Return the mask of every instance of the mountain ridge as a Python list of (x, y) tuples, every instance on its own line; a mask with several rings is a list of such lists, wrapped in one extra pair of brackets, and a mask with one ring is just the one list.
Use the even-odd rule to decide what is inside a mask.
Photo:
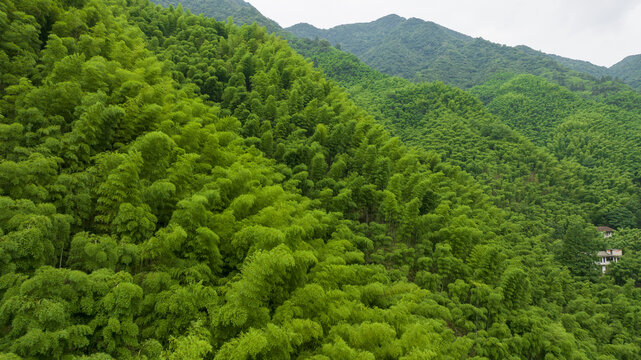
[(208, 0), (204, 1), (194, 0), (150, 0), (152, 3), (166, 7), (170, 5), (175, 7), (181, 5), (195, 14), (202, 14), (220, 21), (225, 22), (230, 15), (238, 25), (256, 23), (261, 26), (265, 27), (269, 32), (278, 32), (283, 28), (275, 21), (266, 17), (261, 13), (250, 3), (243, 0)]
[[(631, 70), (621, 65), (625, 59), (609, 68), (593, 64), (588, 61), (568, 58), (535, 50), (525, 45), (509, 46), (496, 43), (479, 37), (475, 38), (448, 28), (433, 22), (417, 18), (405, 18), (395, 14), (391, 14), (370, 22), (339, 25), (328, 29), (320, 29), (310, 24), (300, 23), (284, 29), (297, 36), (312, 39), (318, 37), (340, 45), (342, 49), (353, 53), (367, 64), (389, 75), (399, 76), (418, 81), (436, 81), (443, 72), (452, 72), (447, 63), (468, 64), (462, 75), (449, 79), (445, 76), (445, 82), (467, 89), (490, 78), (481, 72), (485, 69), (491, 74), (507, 69), (519, 73), (530, 73), (534, 75), (541, 75), (547, 72), (571, 70), (597, 78), (608, 77), (620, 78), (636, 89), (641, 88), (641, 75), (628, 74)], [(402, 71), (382, 60), (386, 57), (405, 61), (401, 66), (408, 70)], [(380, 36), (362, 37), (363, 31), (372, 31)], [(499, 63), (492, 63), (489, 59), (499, 59)], [(404, 36), (398, 36), (399, 31), (404, 32)], [(422, 62), (415, 58), (424, 58)], [(465, 77), (475, 79), (468, 81)]]
[[(374, 68), (389, 75), (398, 76), (417, 81), (442, 81), (463, 88), (469, 88), (482, 83), (499, 71), (530, 72), (538, 75), (547, 72), (563, 71), (563, 67), (550, 58), (542, 56), (534, 56), (519, 49), (497, 44), (478, 38), (474, 38), (434, 23), (415, 18), (409, 19), (398, 17), (385, 17), (369, 23), (342, 25), (326, 30), (301, 25), (284, 29), (298, 36), (304, 36), (308, 38), (323, 38), (335, 44), (340, 44), (341, 48), (352, 53)], [(305, 28), (304, 34), (297, 33), (297, 29)]]
[(633, 88), (641, 89), (641, 54), (637, 54), (628, 56), (618, 63), (614, 65), (610, 68), (610, 72), (615, 76), (619, 77), (630, 84)]
[[(528, 73), (540, 75), (558, 66), (564, 69), (568, 69), (597, 78), (614, 77), (621, 79), (637, 90), (641, 89), (641, 62), (635, 67), (626, 66), (625, 59), (609, 68), (593, 64), (588, 61), (564, 57), (535, 50), (525, 45), (509, 46), (496, 43), (481, 37), (473, 37), (430, 21), (414, 17), (407, 18), (393, 13), (372, 21), (338, 25), (327, 29), (318, 28), (311, 24), (302, 22), (283, 29), (277, 22), (264, 16), (251, 4), (243, 0), (210, 0), (206, 1), (192, 0), (150, 0), (155, 3), (164, 6), (181, 4), (196, 14), (202, 14), (224, 21), (230, 16), (239, 24), (250, 24), (254, 22), (272, 32), (288, 38), (289, 34), (312, 39), (316, 37), (327, 38), (330, 42), (344, 46), (347, 41), (335, 39), (339, 31), (351, 31), (354, 27), (363, 28), (370, 28), (372, 24), (383, 27), (415, 26), (424, 27), (428, 35), (437, 33), (439, 38), (447, 37), (462, 42), (470, 48), (470, 54), (456, 54), (458, 46), (440, 49), (431, 47), (431, 52), (439, 51), (446, 53), (432, 59), (435, 65), (426, 67), (415, 56), (418, 49), (394, 44), (390, 47), (375, 46), (365, 51), (361, 49), (355, 49), (353, 45), (347, 44), (345, 50), (352, 52), (374, 68), (390, 75), (400, 76), (417, 81), (432, 81), (441, 80), (463, 88), (470, 88), (487, 80), (490, 76), (478, 76), (470, 81), (464, 77), (474, 77), (484, 65), (489, 67), (491, 73), (496, 73), (495, 68), (510, 68), (517, 73), (523, 72), (530, 65), (504, 61), (500, 64), (479, 64), (472, 62), (463, 66), (468, 68), (460, 75), (451, 81), (440, 78), (442, 72), (452, 72), (451, 63), (469, 62), (476, 54), (485, 52), (484, 48), (490, 46), (490, 52), (499, 53), (514, 52), (507, 57), (519, 57), (519, 53), (530, 58), (526, 62), (533, 63), (540, 62), (545, 63), (547, 58), (553, 61), (542, 67), (536, 67)], [(392, 66), (381, 66), (386, 61), (379, 59), (386, 56), (402, 63), (411, 70), (404, 72)], [(464, 56), (449, 57), (447, 53)], [(430, 37), (424, 34), (418, 38)]]

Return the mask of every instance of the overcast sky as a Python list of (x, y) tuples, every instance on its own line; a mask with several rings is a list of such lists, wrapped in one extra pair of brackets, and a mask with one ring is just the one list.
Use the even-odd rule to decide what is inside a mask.
[(576, 59), (586, 60), (598, 65), (610, 66), (629, 55), (641, 53), (641, 0), (443, 0), (247, 0), (266, 16), (278, 22), (281, 26), (287, 27), (303, 21), (321, 28), (327, 28), (342, 24), (371, 21), (392, 13), (405, 17), (415, 17), (431, 21), (468, 35), (507, 45), (526, 45), (535, 49)]

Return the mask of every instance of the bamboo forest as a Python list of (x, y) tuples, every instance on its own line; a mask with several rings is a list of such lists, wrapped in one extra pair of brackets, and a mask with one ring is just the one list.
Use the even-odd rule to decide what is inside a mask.
[(610, 69), (468, 37), (434, 24), (390, 16), (372, 23), (321, 30), (307, 24), (284, 29), (241, 0), (149, 0), (1, 0), (0, 5), (0, 359), (107, 360), (111, 359), (224, 360), (275, 359), (443, 359), (565, 359), (588, 360), (641, 359), (641, 64), (633, 57)]

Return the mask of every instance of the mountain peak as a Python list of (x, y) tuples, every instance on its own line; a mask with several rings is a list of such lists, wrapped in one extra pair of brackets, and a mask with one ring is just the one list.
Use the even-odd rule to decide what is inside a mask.
[(303, 22), (292, 25), (287, 29), (298, 29), (302, 30), (303, 29), (307, 29), (320, 30), (320, 29), (313, 25), (308, 23)]
[(373, 24), (387, 26), (392, 26), (405, 22), (407, 19), (396, 14), (390, 14), (376, 20), (370, 23)]
[(378, 19), (376, 22), (385, 21), (403, 21), (407, 19), (403, 17), (396, 14), (389, 14)]
[(609, 68), (610, 74), (619, 78), (633, 87), (637, 89), (641, 89), (641, 54), (627, 56), (622, 60), (618, 63)]

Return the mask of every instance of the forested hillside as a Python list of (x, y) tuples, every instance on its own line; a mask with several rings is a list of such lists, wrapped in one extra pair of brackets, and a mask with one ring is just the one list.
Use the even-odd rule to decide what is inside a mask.
[[(356, 102), (369, 109), (393, 132), (409, 142), (425, 148), (434, 148), (452, 159), (460, 159), (459, 165), (490, 186), (496, 203), (510, 212), (514, 221), (526, 224), (524, 228), (553, 228), (570, 213), (583, 214), (585, 218), (597, 224), (609, 224), (620, 229), (639, 226), (639, 171), (638, 167), (640, 95), (617, 82), (605, 81), (596, 82), (584, 81), (580, 88), (591, 90), (572, 93), (544, 79), (531, 76), (503, 75), (473, 91), (488, 103), (495, 96), (491, 93), (500, 88), (506, 99), (528, 99), (522, 102), (511, 102), (511, 106), (494, 106), (504, 101), (491, 102), (494, 111), (518, 130), (509, 132), (503, 124), (487, 125), (487, 121), (470, 120), (470, 109), (479, 108), (459, 91), (440, 85), (415, 85), (398, 78), (389, 78), (367, 67), (352, 56), (333, 49), (325, 42), (298, 41), (293, 45), (350, 90)], [(635, 230), (621, 231), (603, 247), (624, 248), (624, 260), (607, 271), (617, 282), (630, 278), (641, 279), (639, 270), (641, 235)], [(529, 131), (533, 141), (542, 141), (540, 133), (555, 134), (549, 144), (537, 149), (516, 134), (523, 130)], [(443, 118), (446, 126), (454, 129), (443, 133)], [(441, 116), (455, 110), (459, 116)], [(517, 191), (523, 184), (527, 184), (527, 192)], [(512, 191), (502, 191), (509, 186)]]
[[(501, 117), (504, 122), (538, 144), (552, 146), (553, 137), (558, 135), (561, 126), (573, 118), (594, 129), (571, 132), (581, 136), (583, 141), (591, 142), (600, 147), (595, 149), (578, 149), (575, 155), (584, 165), (591, 166), (607, 163), (621, 163), (621, 170), (634, 169), (641, 159), (639, 142), (641, 119), (641, 94), (633, 91), (609, 89), (605, 94), (601, 95), (593, 91), (593, 95), (587, 98), (542, 78), (529, 75), (503, 75), (471, 90), (488, 106), (492, 112)], [(561, 146), (569, 151), (572, 147)]]
[(243, 0), (152, 0), (152, 2), (166, 7), (173, 6), (175, 7), (180, 6), (190, 10), (193, 14), (201, 14), (205, 16), (215, 18), (216, 20), (225, 22), (231, 16), (234, 22), (239, 25), (247, 24), (251, 25), (255, 22), (259, 25), (264, 27), (270, 32), (280, 31), (281, 27), (274, 21), (264, 16), (249, 3)]
[[(569, 70), (547, 55), (525, 47), (512, 47), (495, 44), (480, 38), (473, 38), (433, 23), (414, 18), (406, 19), (396, 15), (390, 15), (370, 23), (343, 25), (327, 30), (318, 29), (308, 24), (299, 24), (286, 29), (297, 37), (326, 39), (335, 45), (339, 44), (342, 49), (355, 55), (369, 66), (388, 75), (403, 77), (415, 81), (440, 81), (463, 88), (469, 88), (483, 83), (491, 78), (494, 74), (503, 72), (526, 73), (551, 77), (568, 77)], [(584, 76), (577, 73), (572, 76)]]
[[(0, 3), (0, 284), (0, 354), (7, 359), (549, 359), (637, 359), (641, 351), (641, 289), (635, 287), (634, 273), (624, 268), (615, 279), (597, 276), (592, 253), (600, 247), (598, 233), (582, 217), (567, 213), (552, 232), (520, 221), (469, 174), (437, 152), (406, 145), (350, 100), (348, 94), (280, 40), (256, 25), (240, 27), (140, 0), (6, 0)], [(455, 89), (437, 84), (421, 86), (442, 104), (428, 110), (494, 125), (496, 121), (477, 99)], [(487, 125), (501, 139), (510, 129)]]
[[(638, 227), (641, 221), (640, 195), (638, 175), (641, 152), (641, 111), (632, 104), (641, 104), (641, 94), (627, 90), (620, 90), (616, 83), (602, 84), (585, 82), (585, 88), (592, 86), (593, 90), (579, 93), (588, 99), (539, 77), (528, 75), (504, 75), (474, 89), (473, 93), (488, 104), (488, 108), (469, 94), (443, 84), (415, 84), (403, 79), (385, 76), (366, 66), (353, 56), (334, 49), (322, 42), (300, 40), (293, 44), (299, 51), (311, 59), (331, 77), (347, 88), (354, 100), (368, 110), (392, 132), (405, 141), (429, 150), (435, 150), (489, 186), (498, 205), (541, 221), (553, 229), (567, 213), (582, 214), (587, 221), (617, 227)], [(610, 91), (602, 95), (592, 95), (604, 85)], [(618, 181), (611, 181), (614, 173)]]
[(561, 64), (573, 70), (592, 75), (598, 78), (605, 77), (616, 78), (620, 79), (631, 87), (638, 91), (641, 90), (641, 54), (639, 55), (632, 55), (625, 58), (624, 59), (608, 68), (601, 66), (597, 66), (588, 62), (564, 58), (554, 55), (549, 55)]
[[(607, 67), (595, 65), (587, 61), (571, 59), (565, 58), (557, 55), (551, 54), (547, 54), (552, 58), (562, 65), (577, 72), (589, 74), (597, 78), (605, 77), (610, 75), (610, 71)], [(534, 52), (536, 51), (528, 48), (526, 48)]]
[(629, 85), (638, 90), (641, 70), (641, 65), (635, 57), (631, 57), (610, 68), (601, 67), (585, 61), (575, 60), (536, 51), (526, 46), (513, 47), (496, 44), (481, 38), (474, 38), (446, 28), (434, 23), (415, 18), (406, 19), (396, 15), (390, 15), (369, 23), (342, 25), (326, 30), (316, 28), (308, 24), (298, 24), (285, 29), (296, 36), (309, 39), (325, 39), (356, 56), (368, 65), (385, 74), (403, 77), (415, 82), (426, 81), (439, 81), (462, 88), (470, 88), (488, 81), (496, 74), (507, 72), (542, 76), (565, 87), (572, 87), (577, 79), (594, 80), (604, 77), (620, 78)]
[(641, 90), (641, 54), (629, 56), (624, 59), (620, 62), (614, 65), (610, 69), (610, 75), (621, 79), (637, 90)]

